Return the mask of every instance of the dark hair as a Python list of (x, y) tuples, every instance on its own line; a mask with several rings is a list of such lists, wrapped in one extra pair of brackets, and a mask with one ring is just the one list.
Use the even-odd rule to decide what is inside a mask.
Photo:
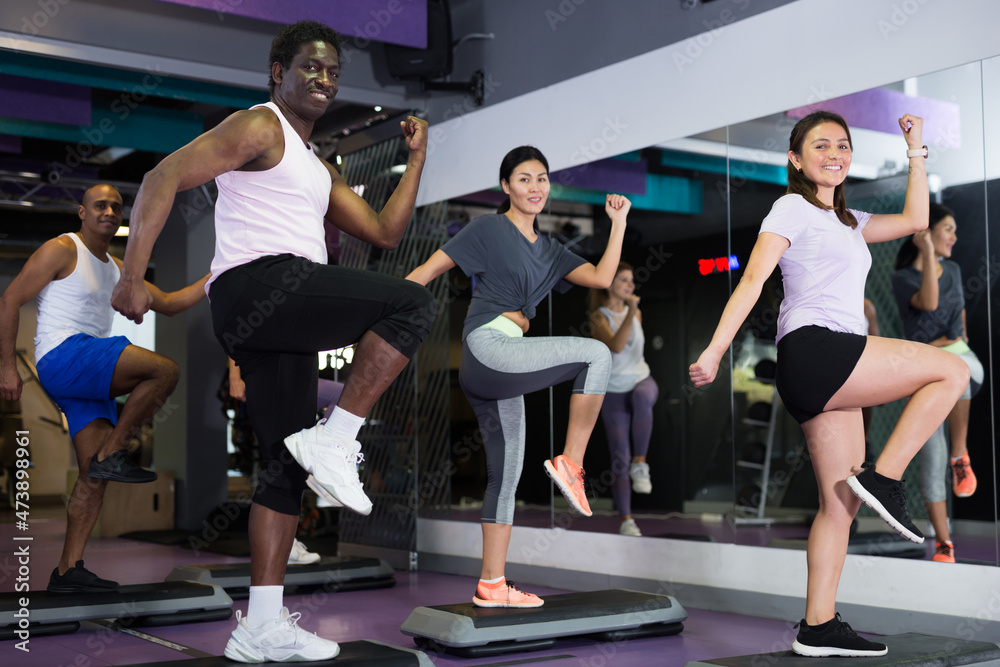
[[(897, 271), (912, 265), (919, 255), (919, 251), (913, 241), (913, 236), (911, 235), (904, 240), (897, 253), (895, 268)], [(942, 221), (945, 217), (954, 217), (953, 211), (947, 207), (937, 203), (931, 202), (929, 206), (929, 222), (928, 229), (932, 229)]]
[(284, 26), (271, 43), (268, 65), (268, 89), (273, 92), (275, 83), (271, 75), (272, 65), (277, 62), (285, 69), (289, 68), (293, 59), (297, 54), (302, 44), (317, 41), (322, 41), (331, 45), (337, 52), (339, 58), (341, 51), (341, 36), (330, 27), (314, 21), (302, 21), (297, 23)]
[[(852, 213), (847, 209), (843, 182), (835, 187), (832, 209), (819, 201), (816, 195), (817, 187), (803, 172), (798, 170), (789, 159), (787, 167), (789, 185), (786, 192), (790, 194), (798, 194), (811, 204), (819, 208), (830, 210), (834, 210), (840, 222), (852, 228), (857, 228), (857, 221)], [(839, 124), (847, 134), (848, 141), (853, 149), (853, 144), (847, 123), (840, 115), (825, 111), (819, 111), (808, 115), (798, 121), (791, 131), (789, 142), (789, 150), (800, 156), (807, 133), (816, 126), (825, 122), (833, 122)]]
[[(601, 289), (591, 288), (588, 294), (588, 312), (592, 313), (596, 311), (606, 303), (610, 291), (606, 288)], [(621, 261), (615, 271), (614, 278), (624, 271), (634, 271), (633, 266), (627, 262)]]
[[(506, 154), (501, 163), (499, 171), (499, 179), (501, 183), (505, 181), (509, 183), (515, 168), (521, 163), (532, 160), (536, 160), (543, 164), (547, 173), (549, 166), (547, 160), (540, 150), (535, 147), (525, 145), (513, 149)], [(501, 203), (496, 212), (501, 214), (510, 209), (510, 200), (508, 196), (503, 203)]]

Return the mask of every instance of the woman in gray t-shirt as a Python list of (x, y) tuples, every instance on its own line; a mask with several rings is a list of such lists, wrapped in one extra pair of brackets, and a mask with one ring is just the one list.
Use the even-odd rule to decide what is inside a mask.
[(478, 418), (486, 459), (488, 483), (482, 506), (483, 566), (473, 603), (483, 607), (538, 607), (544, 602), (537, 596), (523, 592), (505, 580), (504, 571), (514, 512), (514, 497), (524, 458), (525, 428), (523, 395), (567, 381), (574, 381), (564, 453), (544, 463), (545, 469), (575, 511), (589, 517), (591, 513), (584, 488), (582, 463), (586, 447), (603, 402), (612, 361), (607, 346), (594, 339), (578, 337), (523, 337), (537, 305), (553, 287), (564, 292), (571, 284), (605, 288), (610, 285), (618, 266), (630, 202), (622, 195), (608, 195), (605, 209), (612, 222), (607, 248), (596, 266), (570, 252), (555, 240), (539, 233), (534, 217), (544, 209), (549, 192), (548, 163), (537, 147), (523, 146), (509, 152), (500, 166), (500, 183), (508, 198), (495, 215), (479, 216), (406, 278), (424, 285), (456, 265), (476, 281), (464, 329), (459, 381)]
[(967, 448), (967, 439), (971, 399), (981, 385), (984, 374), (982, 364), (968, 345), (965, 324), (965, 301), (960, 267), (950, 259), (957, 237), (957, 225), (952, 211), (942, 205), (930, 203), (929, 229), (917, 233), (902, 244), (897, 255), (896, 272), (891, 280), (906, 339), (926, 343), (958, 355), (969, 366), (971, 378), (969, 385), (946, 419), (951, 435), (950, 460), (943, 422), (920, 450), (922, 490), (929, 519), (935, 531), (936, 543), (933, 561), (955, 563), (955, 554), (947, 519), (947, 469), (951, 467), (953, 492), (959, 497), (969, 497), (976, 491), (977, 481), (972, 469)]

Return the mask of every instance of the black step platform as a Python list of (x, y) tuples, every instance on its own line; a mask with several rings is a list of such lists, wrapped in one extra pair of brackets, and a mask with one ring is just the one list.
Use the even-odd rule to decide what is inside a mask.
[(772, 667), (822, 667), (829, 664), (843, 667), (847, 664), (869, 667), (950, 667), (964, 665), (996, 664), (1000, 657), (1000, 647), (992, 643), (948, 638), (912, 633), (875, 638), (889, 647), (886, 656), (858, 658), (822, 658), (798, 656), (790, 650), (772, 653), (724, 658), (686, 663), (685, 667), (756, 667), (763, 664)]
[[(323, 557), (317, 563), (288, 565), (284, 580), (286, 590), (291, 587), (309, 586), (322, 587), (330, 592), (382, 588), (395, 586), (394, 570), (386, 561), (376, 558), (341, 556), (337, 557)], [(220, 586), (233, 597), (245, 596), (250, 587), (251, 563), (234, 563), (232, 564), (192, 565), (177, 566), (167, 577), (165, 581), (192, 581)]]
[[(309, 666), (344, 667), (433, 667), (432, 661), (422, 652), (412, 649), (399, 647), (372, 640), (361, 640), (363, 641), (338, 642), (341, 649), (340, 653), (335, 659), (309, 662)], [(246, 664), (229, 660), (222, 656), (151, 663), (142, 663), (142, 667), (226, 667)]]
[[(926, 558), (926, 544), (916, 544), (895, 533), (883, 532), (867, 532), (850, 535), (847, 554), (919, 559)], [(805, 550), (807, 546), (807, 539), (773, 539), (768, 542), (768, 547)]]
[(557, 638), (588, 635), (600, 640), (624, 640), (632, 637), (670, 635), (681, 632), (687, 613), (674, 597), (619, 589), (545, 596), (543, 607), (526, 609), (480, 608), (471, 603), (416, 608), (401, 626), (401, 633), (414, 637), (417, 647), (468, 657), (479, 657), (517, 651), (538, 650), (551, 647)]
[(54, 594), (43, 591), (32, 591), (28, 593), (0, 593), (0, 639), (15, 639), (17, 630), (25, 630), (19, 624), (22, 619), (14, 616), (21, 611), (20, 598), (28, 597), (29, 629), (32, 636), (76, 631), (81, 621), (96, 619), (115, 619), (134, 626), (163, 625), (200, 621), (226, 620), (232, 616), (232, 600), (221, 587), (187, 581), (121, 586), (118, 591), (102, 593)]

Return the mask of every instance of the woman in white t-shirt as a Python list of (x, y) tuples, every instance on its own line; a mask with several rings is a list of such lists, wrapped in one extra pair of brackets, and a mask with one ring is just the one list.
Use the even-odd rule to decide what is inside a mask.
[[(777, 386), (785, 407), (802, 424), (819, 489), (819, 510), (811, 528), (807, 551), (808, 575), (805, 615), (792, 650), (810, 656), (869, 656), (886, 654), (885, 645), (860, 638), (835, 611), (836, 593), (848, 546), (850, 525), (863, 500), (901, 535), (920, 544), (924, 539), (909, 516), (901, 478), (907, 464), (944, 419), (969, 382), (969, 368), (956, 356), (917, 342), (866, 336), (863, 308), (864, 284), (872, 261), (866, 244), (900, 238), (927, 227), (929, 202), (921, 119), (907, 113), (898, 121), (908, 146), (909, 172), (902, 213), (873, 215), (847, 209), (843, 187), (852, 159), (852, 142), (846, 121), (835, 113), (815, 112), (800, 120), (791, 131), (787, 168), (790, 186), (765, 219), (740, 283), (733, 292), (710, 344), (689, 369), (695, 387), (714, 381), (721, 359), (760, 295), (762, 285), (778, 265), (781, 269), (785, 293), (778, 319)], [(864, 465), (864, 438), (861, 408), (904, 398), (910, 398), (874, 467)]]
[(622, 261), (609, 289), (590, 289), (590, 320), (593, 337), (606, 344), (612, 353), (612, 362), (607, 391), (601, 411), (610, 453), (612, 478), (612, 493), (620, 518), (619, 534), (641, 536), (641, 532), (631, 514), (631, 492), (648, 495), (652, 489), (648, 463), (646, 459), (652, 431), (653, 407), (658, 397), (658, 387), (644, 358), (644, 335), (638, 297), (634, 292), (635, 286), (632, 266)]

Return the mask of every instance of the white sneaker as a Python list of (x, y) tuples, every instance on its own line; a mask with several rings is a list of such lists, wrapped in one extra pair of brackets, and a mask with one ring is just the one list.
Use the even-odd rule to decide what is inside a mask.
[(316, 484), (309, 487), (327, 500), (336, 500), (348, 508), (363, 515), (369, 515), (372, 509), (372, 503), (365, 494), (358, 475), (358, 465), (365, 459), (360, 452), (360, 443), (356, 441), (334, 441), (323, 436), (324, 422), (286, 437), (284, 441), (286, 447), (301, 466), (312, 475)]
[(635, 536), (642, 536), (642, 534), (636, 523), (631, 517), (620, 523), (619, 533), (622, 535)]
[(306, 482), (308, 487), (317, 493), (316, 507), (343, 507), (343, 504), (327, 492), (319, 483), (311, 473)]
[(298, 627), (297, 622), (302, 615), (297, 612), (290, 615), (287, 608), (282, 608), (280, 617), (267, 622), (256, 628), (251, 628), (237, 610), (237, 625), (225, 649), (225, 657), (238, 662), (249, 663), (274, 662), (293, 662), (327, 660), (336, 657), (340, 651), (339, 645), (335, 642), (321, 638)]
[(321, 557), (318, 553), (310, 552), (306, 546), (296, 538), (293, 543), (292, 548), (289, 555), (288, 564), (308, 564), (318, 562)]
[(630, 465), (629, 474), (631, 480), (633, 493), (641, 494), (650, 494), (652, 487), (650, 477), (649, 467), (647, 463), (634, 462)]

